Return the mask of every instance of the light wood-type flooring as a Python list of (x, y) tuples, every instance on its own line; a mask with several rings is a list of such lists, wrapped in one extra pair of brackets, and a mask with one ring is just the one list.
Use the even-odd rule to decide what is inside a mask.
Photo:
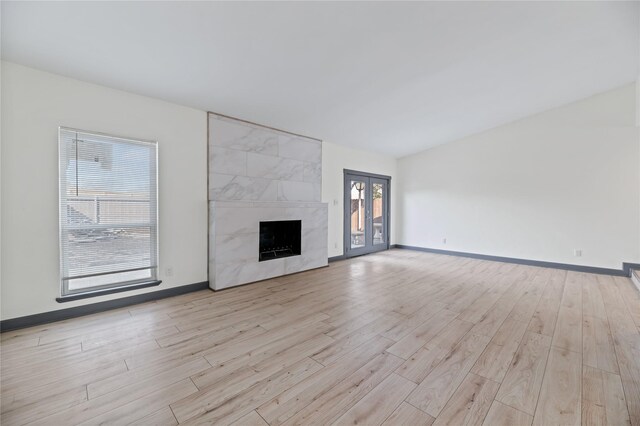
[(394, 250), (333, 263), (329, 267), (218, 292), (203, 291), (94, 315), (2, 334), (1, 421), (3, 426), (22, 424), (59, 425), (74, 424), (159, 425), (190, 424), (282, 425), (306, 424), (413, 425), (447, 424), (524, 425), (585, 424), (640, 425), (640, 295), (628, 278), (573, 272), (401, 250)]

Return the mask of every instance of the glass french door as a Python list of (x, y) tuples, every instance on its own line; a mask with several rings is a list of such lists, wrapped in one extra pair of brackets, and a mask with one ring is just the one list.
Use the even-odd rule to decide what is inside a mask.
[(344, 244), (346, 257), (350, 257), (369, 253), (389, 248), (389, 177), (357, 172), (345, 171), (344, 191), (345, 195), (345, 227), (345, 239)]

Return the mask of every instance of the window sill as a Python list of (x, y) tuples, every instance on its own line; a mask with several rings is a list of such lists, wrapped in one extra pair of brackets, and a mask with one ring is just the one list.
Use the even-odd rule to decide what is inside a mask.
[(153, 280), (155, 281), (150, 281), (126, 286), (108, 289), (76, 294), (69, 295), (56, 298), (57, 303), (63, 303), (82, 299), (95, 297), (127, 291), (140, 289), (160, 285), (162, 281), (158, 280)]

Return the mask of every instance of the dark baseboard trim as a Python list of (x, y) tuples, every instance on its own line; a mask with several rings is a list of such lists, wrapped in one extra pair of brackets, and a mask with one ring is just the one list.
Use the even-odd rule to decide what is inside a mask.
[[(347, 259), (348, 257), (345, 255), (344, 254), (340, 255), (331, 257), (328, 258), (328, 262), (333, 262)], [(393, 244), (389, 246), (388, 249), (392, 249), (397, 247), (397, 245), (395, 244)], [(366, 253), (362, 255), (370, 254), (372, 253)], [(379, 251), (383, 251), (385, 250), (381, 250)]]
[(628, 276), (631, 276), (633, 270), (640, 271), (640, 263), (632, 263), (624, 262), (623, 265), (623, 269)]
[(69, 295), (56, 298), (56, 302), (63, 303), (87, 298), (97, 297), (105, 295), (128, 291), (160, 285), (162, 281), (158, 280), (155, 280), (142, 283), (126, 286), (98, 291)]
[[(349, 258), (343, 254), (340, 255), (336, 256), (334, 256), (329, 258), (329, 263), (338, 261), (339, 260), (344, 260)], [(389, 247), (389, 249), (396, 248), (396, 245), (398, 244), (391, 244)], [(366, 253), (361, 256), (365, 256), (368, 254), (372, 254), (370, 253)], [(383, 251), (385, 250), (381, 250), (379, 251)], [(373, 253), (377, 253), (379, 252), (375, 252)]]
[(28, 327), (50, 323), (92, 314), (142, 303), (166, 298), (201, 290), (209, 289), (209, 285), (208, 281), (196, 283), (127, 297), (75, 307), (48, 312), (0, 321), (0, 331), (4, 332)]
[(628, 272), (624, 269), (615, 269), (568, 264), (552, 262), (524, 259), (504, 257), (472, 253), (452, 251), (396, 244), (396, 248), (448, 255), (478, 259), (501, 262), (559, 269), (590, 273), (620, 276), (630, 276), (630, 272)]

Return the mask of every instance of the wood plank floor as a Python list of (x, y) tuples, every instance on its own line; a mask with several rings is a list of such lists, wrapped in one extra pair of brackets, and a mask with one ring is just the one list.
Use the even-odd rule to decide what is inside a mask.
[(264, 425), (325, 424), (407, 425), (474, 424), (500, 425), (640, 424), (640, 295), (629, 279), (446, 256), (403, 250), (390, 251), (333, 263), (329, 267), (215, 293), (204, 291), (1, 335), (1, 425), (131, 424), (146, 425), (204, 424)]

